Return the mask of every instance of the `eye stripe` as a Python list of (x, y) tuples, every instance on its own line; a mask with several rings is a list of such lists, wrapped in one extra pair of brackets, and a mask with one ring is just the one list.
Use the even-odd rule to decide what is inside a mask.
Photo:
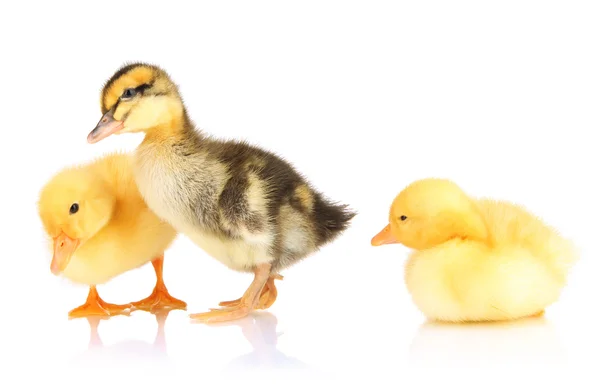
[[(153, 83), (146, 83), (135, 88), (133, 89), (137, 91), (136, 92), (144, 94), (146, 90), (151, 88), (153, 85)], [(116, 110), (119, 104), (122, 100), (122, 98), (121, 100), (122, 94), (110, 108), (107, 108), (103, 106), (103, 110), (102, 112), (103, 114), (107, 112), (108, 110), (112, 109)], [(156, 93), (156, 95), (166, 95), (166, 93), (163, 94), (159, 92), (160, 93)]]
[(139, 86), (134, 89), (139, 93), (143, 93), (146, 90), (152, 87), (152, 84), (143, 84)]
[[(133, 88), (126, 88), (122, 93), (120, 97), (117, 102), (122, 100), (126, 100), (134, 97), (139, 94), (144, 94), (147, 89), (151, 88), (152, 84), (143, 84)], [(131, 93), (131, 96), (126, 94)]]

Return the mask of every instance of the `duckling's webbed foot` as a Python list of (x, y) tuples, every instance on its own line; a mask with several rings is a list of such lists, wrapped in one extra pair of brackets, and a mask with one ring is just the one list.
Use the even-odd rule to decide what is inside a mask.
[[(277, 289), (275, 285), (275, 280), (283, 280), (283, 276), (276, 274), (272, 274), (267, 281), (261, 292), (257, 306), (254, 308), (257, 309), (264, 310), (270, 308), (274, 303), (277, 297)], [(230, 307), (239, 305), (242, 299), (240, 298), (235, 300), (229, 301), (224, 301), (219, 303), (219, 306), (225, 307), (229, 308)]]
[(185, 310), (187, 307), (187, 303), (170, 295), (163, 280), (163, 255), (151, 262), (155, 271), (157, 280), (153, 292), (146, 299), (131, 303), (136, 310), (141, 310), (151, 312), (168, 309), (170, 310), (179, 309)]
[[(255, 273), (254, 280), (241, 298), (237, 300), (230, 302), (230, 306), (224, 307), (220, 309), (213, 309), (209, 312), (193, 314), (189, 315), (193, 320), (206, 323), (223, 322), (244, 318), (254, 310), (258, 308), (261, 296), (264, 292), (263, 290), (271, 277), (270, 268), (271, 264), (261, 264), (255, 268), (254, 273)], [(265, 301), (265, 305), (269, 306), (275, 301), (273, 300)], [(270, 299), (272, 290), (268, 290), (268, 299)]]
[(96, 316), (103, 317), (109, 317), (117, 315), (129, 315), (132, 309), (132, 305), (130, 304), (120, 305), (108, 303), (101, 299), (95, 286), (91, 286), (85, 303), (69, 312), (69, 318), (76, 318)]

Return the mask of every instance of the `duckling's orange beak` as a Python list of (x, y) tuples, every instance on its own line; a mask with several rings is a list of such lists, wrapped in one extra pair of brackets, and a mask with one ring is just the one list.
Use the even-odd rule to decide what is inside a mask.
[(389, 224), (384, 228), (376, 235), (372, 238), (371, 243), (372, 246), (380, 246), (386, 244), (393, 244), (398, 243), (398, 241), (394, 236), (391, 231), (391, 227)]
[(100, 120), (95, 128), (88, 134), (87, 141), (91, 144), (96, 143), (105, 138), (117, 132), (122, 129), (124, 125), (124, 121), (115, 120), (113, 115), (114, 113), (114, 108), (104, 114)]
[(59, 275), (67, 266), (71, 258), (79, 245), (80, 241), (77, 239), (73, 239), (68, 236), (63, 232), (54, 239), (54, 253), (51, 264), (50, 268), (51, 272), (55, 275)]

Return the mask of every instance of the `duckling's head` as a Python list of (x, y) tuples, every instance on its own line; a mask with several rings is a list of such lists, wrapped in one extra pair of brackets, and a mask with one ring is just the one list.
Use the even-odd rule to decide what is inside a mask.
[(38, 203), (38, 212), (44, 228), (48, 236), (52, 238), (54, 252), (50, 268), (53, 274), (58, 275), (65, 269), (78, 247), (93, 236), (108, 223), (112, 215), (115, 204), (115, 196), (103, 180), (90, 171), (78, 167), (66, 169), (60, 172), (47, 182), (40, 192)]
[(184, 115), (184, 106), (177, 87), (165, 71), (154, 65), (143, 63), (136, 63), (123, 66), (107, 81), (101, 93), (101, 110), (103, 115), (97, 125), (88, 135), (88, 143), (95, 143), (113, 134), (144, 132), (157, 128), (168, 128), (181, 121)]
[(481, 216), (472, 200), (454, 183), (448, 180), (431, 178), (415, 181), (396, 196), (391, 206), (389, 214), (389, 224), (372, 239), (371, 244), (376, 247), (385, 244), (401, 243), (409, 248), (421, 250), (433, 247), (454, 238), (472, 239), (482, 241), (487, 240), (487, 229)]

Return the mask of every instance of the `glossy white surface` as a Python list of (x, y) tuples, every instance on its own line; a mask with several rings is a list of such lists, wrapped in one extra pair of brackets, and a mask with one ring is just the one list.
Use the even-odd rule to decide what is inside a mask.
[[(357, 380), (364, 384), (533, 384), (574, 381), (581, 376), (594, 385), (599, 339), (596, 304), (600, 291), (598, 233), (598, 144), (600, 76), (598, 6), (594, 1), (550, 2), (521, 0), (490, 4), (476, 1), (434, 2), (284, 2), (176, 2), (162, 3), (105, 1), (101, 3), (23, 2), (0, 6), (3, 46), (1, 102), (2, 236), (0, 352), (2, 356), (0, 383), (146, 385), (269, 384), (265, 379), (286, 378), (285, 383), (334, 384), (336, 380)], [(87, 320), (67, 320), (67, 311), (83, 302), (88, 290), (52, 276), (34, 204), (38, 190), (58, 168), (118, 149), (133, 149), (142, 137), (124, 134), (89, 146), (85, 139), (100, 117), (99, 92), (103, 82), (125, 61), (150, 61), (164, 66), (180, 86), (191, 116), (201, 128), (219, 137), (246, 139), (285, 156), (330, 197), (350, 204), (361, 213), (344, 237), (283, 274), (278, 300), (269, 311), (223, 327), (191, 324), (185, 311), (173, 311), (166, 320), (163, 335), (153, 315), (140, 312), (100, 322), (96, 339)], [(402, 283), (407, 250), (400, 246), (370, 247), (370, 238), (385, 225), (390, 201), (407, 183), (430, 175), (452, 178), (471, 194), (519, 201), (577, 242), (583, 254), (559, 303), (549, 308), (545, 318), (500, 326), (441, 326), (426, 324)], [(229, 271), (182, 236), (166, 254), (164, 278), (172, 294), (188, 302), (188, 312), (200, 312), (242, 295), (252, 277)], [(155, 281), (151, 265), (123, 275), (98, 289), (107, 302), (137, 301), (149, 294)]]

